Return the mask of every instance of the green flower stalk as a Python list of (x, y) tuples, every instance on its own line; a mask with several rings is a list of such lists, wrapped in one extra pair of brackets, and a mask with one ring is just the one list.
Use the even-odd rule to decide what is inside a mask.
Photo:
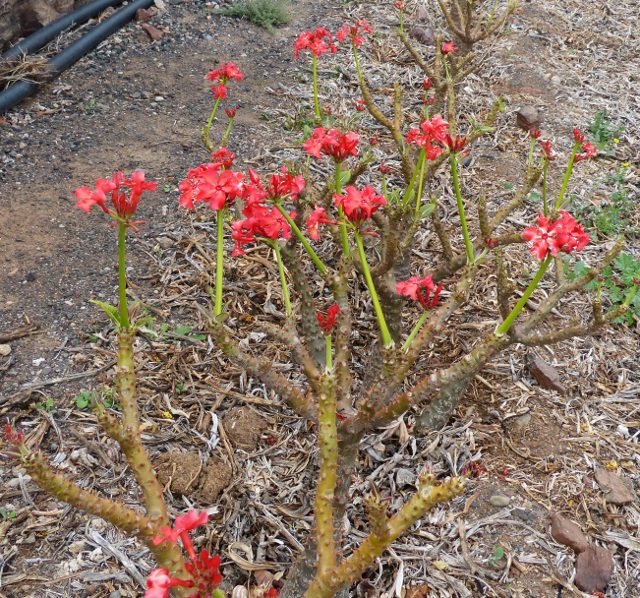
[(292, 309), (289, 290), (283, 263), (279, 244), (277, 240), (271, 242), (276, 258), (281, 285), (283, 298), (283, 302), (285, 307), (285, 312), (288, 318), (292, 316)]
[(317, 57), (314, 55), (312, 58), (312, 78), (313, 92), (314, 110), (315, 118), (317, 123), (322, 123), (322, 117), (319, 100), (318, 84), (317, 69)]
[(237, 112), (237, 108), (230, 109), (226, 109), (225, 111), (229, 119), (229, 120), (221, 141), (221, 146), (226, 147), (232, 131), (235, 116)]
[(571, 178), (576, 156), (582, 144), (581, 141), (576, 140), (572, 149), (558, 196), (554, 206), (554, 212), (557, 212), (562, 206), (570, 178)]
[(416, 199), (415, 210), (414, 216), (417, 221), (420, 216), (420, 212), (424, 181), (426, 165), (426, 153), (423, 147), (420, 154), (424, 154), (420, 163), (420, 171), (418, 179), (418, 187), (416, 195)]
[(541, 263), (537, 272), (520, 299), (516, 304), (505, 320), (498, 326), (494, 332), (495, 336), (500, 337), (504, 335), (508, 332), (518, 316), (537, 287), (547, 270), (553, 259), (552, 255), (549, 253)]
[(424, 177), (424, 171), (426, 160), (426, 151), (424, 147), (422, 147), (419, 153), (417, 162), (412, 174), (408, 185), (402, 199), (402, 206), (405, 210), (411, 198), (416, 181), (421, 172)]
[(543, 158), (543, 168), (542, 191), (542, 197), (543, 213), (545, 217), (548, 216), (548, 201), (547, 197), (548, 179), (549, 160)]
[(203, 128), (201, 137), (204, 145), (208, 151), (214, 151), (214, 146), (210, 138), (210, 131), (219, 107), (221, 99), (217, 98), (215, 101), (214, 105), (206, 124)]
[(118, 305), (119, 315), (119, 321), (120, 327), (126, 330), (130, 330), (130, 324), (128, 311), (127, 296), (126, 261), (126, 231), (128, 226), (126, 221), (118, 221), (118, 270), (119, 292), (119, 301)]
[(373, 305), (381, 336), (382, 345), (386, 348), (391, 347), (394, 343), (387, 325), (385, 318), (373, 280), (371, 274), (369, 266), (366, 257), (362, 238), (360, 233), (357, 229), (355, 232), (355, 238), (364, 278), (371, 296)]
[(327, 267), (318, 256), (302, 232), (286, 210), (279, 202), (274, 204), (283, 216), (302, 245), (312, 261), (318, 270), (320, 274), (324, 275), (327, 271)]
[(415, 338), (427, 320), (429, 315), (428, 311), (424, 311), (414, 326), (409, 335), (405, 341), (402, 346), (402, 351), (407, 352), (411, 346)]
[(216, 211), (217, 238), (216, 239), (216, 263), (215, 286), (214, 313), (214, 317), (219, 317), (222, 313), (223, 294), (224, 274), (224, 223), (228, 209), (225, 207)]
[[(347, 225), (343, 209), (340, 205), (338, 209), (340, 229), (341, 240), (343, 255), (346, 259), (350, 254), (350, 249), (347, 230)], [(341, 162), (336, 161), (336, 166), (334, 178), (335, 193), (338, 195), (342, 193), (341, 168)]]
[(451, 151), (449, 155), (450, 166), (457, 206), (458, 212), (461, 222), (462, 231), (466, 250), (468, 263), (473, 264), (475, 260), (473, 245), (470, 238), (465, 212), (464, 203), (462, 197), (460, 185), (458, 169), (458, 161), (457, 152)]

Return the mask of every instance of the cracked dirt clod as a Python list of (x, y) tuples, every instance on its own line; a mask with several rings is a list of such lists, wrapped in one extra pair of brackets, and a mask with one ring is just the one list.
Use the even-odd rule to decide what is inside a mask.
[(233, 478), (232, 470), (230, 464), (220, 457), (214, 456), (209, 461), (201, 473), (198, 489), (194, 494), (194, 498), (204, 504), (213, 504), (224, 490), (228, 488)]
[(614, 563), (612, 555), (609, 550), (603, 547), (594, 545), (590, 545), (578, 555), (576, 562), (576, 573), (574, 581), (575, 585), (583, 591), (591, 593), (604, 591), (608, 584), (614, 569)]
[(616, 474), (603, 468), (598, 468), (595, 472), (595, 479), (602, 490), (604, 494), (605, 501), (611, 504), (623, 506), (633, 502), (634, 496), (627, 484), (627, 481)]
[(587, 538), (578, 525), (555, 512), (551, 510), (549, 517), (551, 524), (551, 536), (559, 543), (569, 547), (579, 554), (588, 548), (589, 544)]
[(251, 452), (256, 449), (262, 432), (266, 429), (267, 425), (263, 418), (249, 408), (244, 406), (230, 409), (224, 416), (223, 421), (224, 428), (232, 445), (236, 448), (249, 452)]
[(202, 469), (202, 461), (200, 455), (196, 453), (191, 453), (175, 451), (160, 455), (155, 461), (154, 465), (160, 482), (163, 486), (167, 486), (172, 493), (180, 495), (188, 495), (191, 491), (195, 489), (198, 478)]

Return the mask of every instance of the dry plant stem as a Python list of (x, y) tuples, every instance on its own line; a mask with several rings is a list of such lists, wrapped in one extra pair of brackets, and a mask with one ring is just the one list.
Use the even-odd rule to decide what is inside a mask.
[(386, 548), (429, 510), (438, 504), (449, 501), (462, 493), (463, 487), (460, 480), (453, 478), (437, 486), (432, 486), (427, 483), (422, 483), (415, 494), (408, 500), (396, 514), (386, 520), (386, 525), (377, 525), (377, 533), (371, 532), (351, 556), (344, 560), (334, 569), (324, 574), (319, 571), (303, 598), (332, 598), (339, 589), (359, 579), (362, 574), (383, 552)]
[(315, 407), (307, 396), (292, 384), (288, 379), (274, 371), (272, 362), (254, 357), (242, 350), (238, 343), (226, 331), (222, 323), (215, 319), (210, 319), (210, 330), (213, 337), (223, 352), (231, 359), (250, 373), (260, 379), (269, 389), (274, 391), (280, 396), (297, 412), (302, 416), (309, 419), (315, 419)]
[(329, 574), (336, 565), (336, 547), (334, 533), (335, 524), (334, 511), (334, 496), (337, 478), (338, 450), (338, 438), (336, 424), (336, 406), (335, 381), (329, 373), (322, 377), (318, 394), (318, 432), (319, 454), (319, 469), (315, 508), (315, 517), (318, 558), (317, 575), (325, 576)]

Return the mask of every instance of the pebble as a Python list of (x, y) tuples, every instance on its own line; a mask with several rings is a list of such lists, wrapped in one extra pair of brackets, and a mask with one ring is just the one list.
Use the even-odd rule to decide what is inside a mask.
[(496, 494), (498, 495), (493, 495), (489, 498), (489, 502), (493, 505), (497, 507), (505, 507), (509, 505), (511, 501), (509, 497), (502, 495)]
[(158, 95), (154, 97), (154, 99), (156, 102), (160, 102), (164, 101), (165, 98), (163, 96), (159, 95)]
[(11, 346), (8, 344), (0, 344), (0, 356), (8, 356), (11, 352)]

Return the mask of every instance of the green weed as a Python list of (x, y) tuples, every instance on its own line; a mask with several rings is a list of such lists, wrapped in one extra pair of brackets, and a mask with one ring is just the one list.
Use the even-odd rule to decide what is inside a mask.
[(285, 0), (245, 0), (238, 4), (216, 11), (216, 13), (225, 16), (244, 19), (273, 33), (276, 27), (288, 24), (291, 18)]

